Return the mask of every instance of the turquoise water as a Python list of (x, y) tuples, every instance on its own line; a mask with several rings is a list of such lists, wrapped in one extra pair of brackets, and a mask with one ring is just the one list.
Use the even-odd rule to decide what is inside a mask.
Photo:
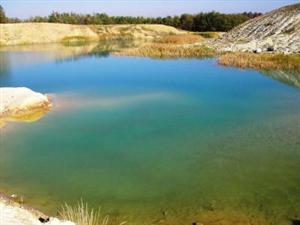
[(92, 207), (99, 207), (118, 220), (126, 220), (130, 224), (191, 224), (197, 220), (210, 221), (218, 217), (221, 222), (212, 224), (235, 224), (229, 218), (236, 218), (251, 222), (245, 224), (289, 224), (292, 219), (300, 218), (300, 89), (272, 79), (272, 73), (267, 76), (257, 71), (220, 67), (214, 59), (183, 59), (163, 60), (133, 57), (118, 57), (107, 54), (101, 54), (63, 55), (47, 51), (21, 51), (13, 50), (0, 52), (1, 65), (0, 76), (0, 86), (25, 86), (39, 92), (51, 94), (54, 103), (53, 110), (35, 123), (11, 123), (1, 131), (0, 168), (0, 189), (8, 194), (17, 193), (24, 196), (28, 203), (53, 215), (64, 202), (72, 204), (83, 198)]

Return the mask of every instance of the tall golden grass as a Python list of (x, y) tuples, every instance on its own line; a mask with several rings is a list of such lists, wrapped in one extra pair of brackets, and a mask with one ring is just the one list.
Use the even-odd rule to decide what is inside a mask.
[(93, 209), (89, 209), (87, 204), (84, 204), (82, 200), (81, 201), (76, 204), (78, 205), (72, 206), (71, 206), (65, 203), (62, 207), (61, 212), (60, 210), (59, 214), (62, 219), (74, 222), (77, 225), (108, 225), (109, 223), (109, 217), (108, 215), (102, 216), (100, 213), (100, 209), (99, 209), (95, 211)]
[(196, 57), (200, 58), (207, 57), (211, 57), (215, 55), (216, 53), (214, 50), (205, 46), (186, 46), (170, 44), (160, 44), (154, 43), (156, 44), (151, 44), (142, 46), (137, 48), (132, 48), (124, 49), (118, 52), (113, 53), (116, 55), (123, 56), (140, 56), (144, 57), (161, 58), (187, 58)]
[(278, 55), (270, 54), (265, 54), (245, 53), (227, 53), (227, 54), (220, 56), (218, 60), (218, 63), (225, 66), (233, 66), (243, 68), (251, 68), (261, 70), (281, 70), (300, 71), (300, 55), (290, 55), (276, 54)]
[(156, 40), (156, 43), (169, 44), (192, 44), (198, 42), (199, 42), (204, 39), (199, 35), (191, 34), (176, 34), (172, 35), (167, 35), (160, 38)]

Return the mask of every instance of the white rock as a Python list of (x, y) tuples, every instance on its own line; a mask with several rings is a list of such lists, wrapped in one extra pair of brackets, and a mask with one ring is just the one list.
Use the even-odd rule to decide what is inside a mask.
[(49, 105), (50, 103), (48, 99), (45, 95), (35, 92), (29, 89), (24, 87), (13, 88), (7, 87), (8, 88), (4, 87), (5, 88), (0, 88), (0, 117), (3, 116), (9, 116), (13, 114), (16, 114), (21, 111), (21, 112), (25, 112), (32, 109)]
[[(38, 220), (39, 217), (37, 211), (29, 210), (24, 208), (17, 204), (9, 204), (5, 202), (0, 199), (0, 225), (39, 225), (43, 224)], [(55, 218), (50, 218), (50, 221), (44, 224), (53, 225), (76, 225), (75, 223), (68, 221), (60, 221), (59, 219)]]
[(262, 51), (261, 47), (260, 49), (259, 47), (257, 50), (256, 48), (256, 53), (261, 53)]

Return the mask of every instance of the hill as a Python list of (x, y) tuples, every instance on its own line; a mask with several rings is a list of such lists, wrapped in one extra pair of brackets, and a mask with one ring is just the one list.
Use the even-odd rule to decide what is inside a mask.
[(217, 42), (224, 51), (243, 51), (266, 52), (289, 53), (300, 53), (300, 3), (294, 5), (290, 5), (270, 12), (250, 20), (233, 29), (229, 32), (224, 34)]
[(10, 45), (31, 44), (48, 43), (82, 41), (96, 41), (106, 39), (126, 38), (139, 39), (151, 39), (170, 34), (178, 34), (185, 33), (184, 31), (180, 31), (173, 27), (162, 25), (106, 25), (73, 25), (56, 23), (17, 23), (15, 24), (0, 24), (0, 45), (5, 46)]

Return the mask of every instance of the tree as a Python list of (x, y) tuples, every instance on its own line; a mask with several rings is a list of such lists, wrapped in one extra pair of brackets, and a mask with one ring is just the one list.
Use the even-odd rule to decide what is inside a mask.
[(192, 30), (194, 17), (192, 16), (194, 15), (186, 14), (182, 14), (180, 18), (181, 28), (187, 30)]
[(247, 12), (236, 14), (226, 14), (213, 11), (212, 12), (193, 14), (182, 14), (181, 16), (151, 17), (144, 17), (140, 16), (136, 17), (128, 16), (110, 16), (104, 13), (85, 14), (52, 12), (49, 16), (41, 17), (40, 16), (32, 17), (26, 20), (21, 21), (15, 18), (6, 18), (3, 8), (0, 6), (0, 23), (7, 22), (46, 22), (55, 23), (78, 24), (162, 24), (172, 26), (186, 30), (202, 32), (207, 31), (227, 31), (246, 21), (249, 19), (262, 15), (259, 13)]
[(5, 23), (7, 20), (5, 13), (5, 12), (2, 6), (0, 4), (0, 23)]

